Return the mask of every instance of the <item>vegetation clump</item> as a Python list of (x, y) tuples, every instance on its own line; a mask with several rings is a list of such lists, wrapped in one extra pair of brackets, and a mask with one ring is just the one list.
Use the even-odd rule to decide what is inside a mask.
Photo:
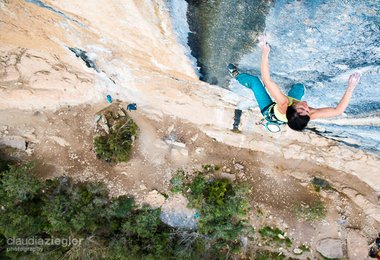
[[(0, 174), (0, 245), (2, 249), (0, 253), (0, 259), (31, 257), (46, 259), (149, 259), (157, 258), (162, 259), (174, 258), (180, 251), (183, 256), (183, 249), (179, 243), (181, 231), (176, 232), (160, 220), (160, 209), (139, 208), (131, 197), (122, 196), (117, 198), (110, 198), (106, 187), (102, 183), (90, 182), (76, 183), (67, 177), (63, 177), (47, 180), (40, 180), (36, 176), (33, 162), (28, 164), (11, 166)], [(35, 241), (49, 241), (54, 238), (64, 239), (66, 243), (50, 244), (46, 243), (25, 245), (21, 248), (16, 243), (10, 244), (11, 239), (27, 239)], [(185, 256), (192, 255), (199, 257), (198, 251), (188, 248)], [(75, 239), (76, 243), (67, 243)]]
[(301, 203), (295, 206), (295, 212), (297, 217), (307, 221), (312, 221), (319, 220), (324, 218), (326, 214), (326, 210), (324, 205), (322, 201), (317, 201), (310, 205), (303, 203)]
[(331, 190), (333, 189), (330, 183), (323, 179), (317, 177), (313, 177), (311, 183), (313, 186), (315, 190), (315, 191), (320, 192), (322, 190)]
[[(74, 182), (67, 177), (43, 180), (36, 177), (34, 163), (28, 163), (23, 165), (6, 166), (0, 174), (0, 245), (3, 249), (0, 253), (2, 259), (28, 257), (46, 259), (198, 259), (226, 257), (240, 248), (240, 233), (244, 228), (244, 218), (248, 205), (245, 195), (245, 190), (239, 186), (222, 179), (206, 180), (203, 172), (199, 172), (194, 181), (184, 178), (183, 185), (178, 185), (177, 189), (191, 188), (189, 196), (191, 203), (197, 206), (199, 217), (199, 226), (196, 232), (172, 228), (160, 220), (160, 209), (139, 208), (131, 197), (123, 196), (110, 199), (107, 188), (101, 183), (93, 182)], [(66, 239), (66, 243), (57, 244), (38, 244), (38, 251), (34, 245), (27, 245), (20, 251), (18, 245), (8, 243), (12, 238), (23, 239), (45, 239), (59, 238)], [(78, 243), (67, 243), (75, 239)]]
[(135, 122), (129, 117), (127, 113), (124, 109), (120, 109), (120, 111), (116, 115), (111, 111), (107, 111), (102, 114), (98, 122), (98, 130), (99, 134), (94, 138), (94, 144), (96, 155), (100, 158), (108, 162), (119, 162), (126, 161), (129, 159), (132, 149), (134, 141), (137, 138), (138, 128)]
[(196, 171), (195, 175), (186, 176), (184, 171), (178, 171), (176, 175), (172, 178), (172, 191), (181, 192), (189, 199), (189, 207), (193, 207), (197, 209), (198, 217), (198, 231), (199, 236), (208, 238), (204, 241), (208, 247), (216, 250), (213, 254), (230, 253), (236, 252), (241, 248), (240, 237), (245, 234), (253, 230), (248, 226), (245, 220), (249, 207), (249, 203), (247, 198), (248, 190), (244, 185), (232, 183), (226, 179), (218, 179), (210, 178), (210, 174), (214, 173), (219, 170), (219, 166), (208, 165), (204, 165), (201, 171)]
[(171, 178), (170, 183), (171, 187), (171, 191), (174, 193), (180, 193), (183, 191), (185, 183), (185, 172), (181, 169), (176, 171), (178, 172)]
[(257, 260), (286, 260), (287, 258), (283, 255), (278, 253), (267, 251), (260, 251), (256, 253), (255, 258)]
[(272, 243), (273, 242), (280, 244), (284, 244), (286, 247), (290, 247), (292, 244), (292, 243), (291, 239), (285, 236), (285, 233), (278, 228), (272, 228), (268, 226), (266, 226), (259, 230), (260, 235), (265, 239), (263, 240), (265, 240)]

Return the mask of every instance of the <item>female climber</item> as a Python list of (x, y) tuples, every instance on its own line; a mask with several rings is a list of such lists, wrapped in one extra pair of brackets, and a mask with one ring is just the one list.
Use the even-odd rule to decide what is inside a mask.
[[(300, 83), (293, 85), (288, 94), (284, 94), (276, 83), (270, 78), (269, 63), (269, 57), (270, 47), (265, 36), (261, 38), (259, 45), (262, 50), (261, 73), (262, 83), (258, 77), (244, 73), (240, 73), (234, 64), (229, 64), (228, 69), (231, 75), (237, 79), (240, 84), (252, 90), (258, 103), (260, 110), (267, 122), (279, 125), (287, 123), (290, 128), (297, 131), (302, 131), (307, 125), (309, 121), (319, 118), (324, 118), (333, 117), (342, 114), (349, 104), (353, 91), (359, 83), (360, 77), (360, 73), (354, 73), (349, 77), (348, 86), (342, 98), (336, 107), (315, 108), (309, 107), (306, 101), (301, 101), (305, 91), (305, 87)], [(235, 122), (233, 130), (238, 130)], [(269, 94), (274, 98), (275, 102), (273, 102)]]

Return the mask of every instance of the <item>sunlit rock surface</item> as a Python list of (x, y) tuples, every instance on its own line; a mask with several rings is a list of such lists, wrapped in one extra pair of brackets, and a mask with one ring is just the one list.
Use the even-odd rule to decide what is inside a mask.
[[(150, 84), (157, 74), (168, 80), (179, 77), (188, 80), (197, 79), (188, 60), (183, 56), (181, 47), (177, 46), (171, 30), (170, 23), (163, 4), (135, 1), (116, 1), (111, 4), (106, 1), (85, 2), (69, 1), (45, 1), (43, 5), (37, 1), (16, 1), (1, 1), (1, 82), (2, 100), (0, 108), (14, 107), (27, 109), (40, 107), (55, 108), (67, 104), (71, 105), (99, 101), (105, 98), (106, 94), (110, 94), (117, 98), (135, 98), (139, 84)], [(80, 57), (73, 50), (85, 52), (87, 61)], [(96, 63), (96, 67), (88, 66)]]

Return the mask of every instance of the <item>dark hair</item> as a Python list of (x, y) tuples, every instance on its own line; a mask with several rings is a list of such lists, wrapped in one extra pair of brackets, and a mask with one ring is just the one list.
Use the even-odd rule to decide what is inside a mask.
[(289, 106), (287, 109), (286, 114), (287, 120), (288, 118), (288, 123), (287, 123), (290, 128), (297, 131), (302, 131), (307, 125), (310, 120), (310, 117), (306, 115), (300, 115), (297, 111), (293, 106)]

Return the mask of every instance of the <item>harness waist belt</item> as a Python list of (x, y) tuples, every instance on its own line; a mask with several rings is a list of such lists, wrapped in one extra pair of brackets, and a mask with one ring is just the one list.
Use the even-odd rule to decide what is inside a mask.
[(280, 120), (275, 116), (274, 110), (274, 106), (275, 104), (271, 106), (270, 106), (268, 110), (270, 111), (268, 111), (268, 115), (269, 115), (271, 120), (276, 121), (284, 122)]

